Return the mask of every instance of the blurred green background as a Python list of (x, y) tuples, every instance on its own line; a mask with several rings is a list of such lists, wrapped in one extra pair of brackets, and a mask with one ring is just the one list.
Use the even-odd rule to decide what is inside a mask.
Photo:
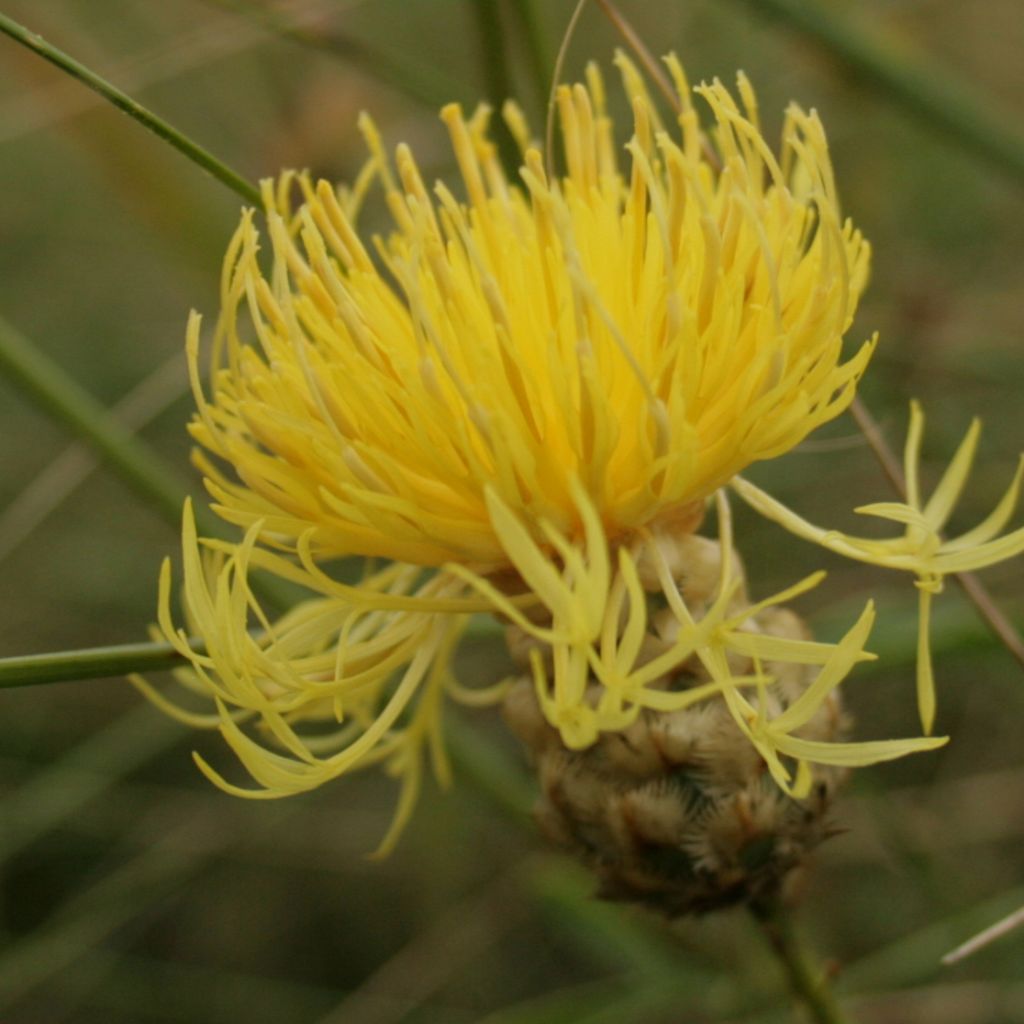
[[(429, 787), (397, 852), (383, 863), (366, 859), (388, 824), (394, 793), (387, 779), (359, 776), (284, 803), (243, 803), (209, 787), (191, 766), (191, 748), (227, 765), (217, 737), (190, 735), (146, 706), (125, 683), (111, 679), (0, 693), (0, 1019), (6, 1024), (50, 1022), (469, 1022), (753, 1022), (791, 1019), (777, 967), (741, 911), (664, 926), (641, 913), (588, 902), (588, 880), (544, 846), (517, 811), (530, 782), (495, 715), (479, 715), (474, 729), (497, 758), (493, 790), (461, 782), (448, 794)], [(852, 337), (880, 330), (882, 342), (862, 392), (893, 444), (901, 444), (911, 394), (929, 413), (926, 456), (939, 467), (977, 411), (986, 419), (982, 456), (956, 525), (969, 525), (993, 506), (1024, 443), (1024, 178), (992, 167), (864, 85), (841, 59), (791, 28), (758, 18), (756, 0), (622, 0), (622, 9), (655, 52), (676, 49), (693, 79), (748, 71), (772, 136), (788, 99), (819, 108), (829, 132), (843, 204), (875, 245), (873, 280)], [(238, 215), (238, 198), (98, 98), (4, 37), (0, 44), (0, 314), (142, 432), (197, 490), (183, 426), (190, 413), (182, 359), (185, 317), (192, 306), (214, 315), (221, 254)], [(410, 141), (428, 178), (452, 170), (436, 107), (447, 98), (474, 104), (495, 69), (479, 30), (479, 7), (497, 10), (511, 53), (512, 86), (540, 130), (541, 104), (514, 1), (400, 0), (179, 0), (11, 0), (2, 9), (102, 73), (252, 179), (295, 165), (344, 180), (364, 159), (354, 118), (370, 109), (390, 142)], [(942, 730), (955, 738), (942, 753), (859, 772), (836, 814), (843, 833), (822, 848), (806, 881), (803, 919), (821, 950), (836, 961), (838, 989), (860, 1021), (1024, 1022), (1024, 930), (956, 968), (940, 968), (939, 956), (1024, 900), (1024, 673), (990, 637), (953, 586), (934, 623)], [(157, 565), (177, 544), (176, 530), (72, 445), (73, 437), (0, 379), (0, 655), (140, 640), (154, 612)], [(872, 647), (884, 656), (845, 686), (861, 739), (913, 734), (914, 591), (910, 581), (839, 563), (741, 511), (737, 533), (757, 594), (766, 594), (824, 563), (831, 573), (819, 597), (802, 605), (823, 637), (835, 638), (871, 593), (881, 607)], [(1019, 0), (874, 0), (824, 3), (911, 60), (923, 60), (1004, 112), (1006, 130), (1019, 133), (1024, 114), (1024, 15)], [(886, 482), (847, 416), (783, 459), (752, 474), (815, 521), (848, 526), (853, 505), (889, 498)], [(570, 77), (593, 57), (607, 64), (619, 40), (595, 7), (584, 15), (566, 61)], [(1021, 562), (985, 574), (1012, 619), (1024, 626)], [(550, 0), (534, 3), (548, 56), (553, 55), (574, 4)], [(501, 652), (480, 644), (465, 653), (464, 670), (497, 678), (506, 668)]]

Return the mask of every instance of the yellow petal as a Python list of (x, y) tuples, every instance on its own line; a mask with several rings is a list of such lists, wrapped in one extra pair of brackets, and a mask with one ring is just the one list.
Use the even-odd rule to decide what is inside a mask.
[(875, 615), (873, 602), (869, 601), (855, 624), (835, 647), (829, 659), (822, 667), (815, 679), (794, 703), (789, 706), (782, 714), (771, 720), (772, 733), (787, 733), (799, 728), (810, 720), (817, 712), (826, 698), (844, 679), (854, 664), (862, 660), (863, 648), (874, 622)]
[(965, 486), (976, 452), (981, 430), (981, 421), (975, 417), (944, 474), (924, 509), (924, 514), (935, 532), (941, 531)]
[(954, 553), (980, 546), (997, 536), (1009, 521), (1016, 507), (1024, 474), (1024, 454), (1019, 459), (1017, 468), (1007, 489), (991, 513), (977, 526), (961, 535), (954, 540), (944, 543), (942, 547), (943, 553)]
[(940, 748), (948, 742), (949, 737), (929, 737), (846, 743), (835, 743), (807, 740), (787, 735), (776, 740), (779, 750), (790, 756), (816, 763), (845, 767), (859, 767), (900, 758), (915, 753), (924, 752)]
[(910, 420), (904, 452), (904, 472), (907, 490), (907, 500), (909, 505), (914, 508), (921, 508), (920, 489), (918, 471), (925, 419), (920, 404), (916, 400), (912, 400)]

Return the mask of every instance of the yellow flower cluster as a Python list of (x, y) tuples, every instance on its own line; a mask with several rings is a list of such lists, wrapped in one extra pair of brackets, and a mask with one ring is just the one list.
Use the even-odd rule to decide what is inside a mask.
[[(626, 728), (643, 709), (666, 710), (722, 698), (781, 786), (799, 797), (807, 785), (806, 763), (865, 764), (941, 744), (935, 738), (832, 745), (799, 738), (799, 731), (865, 652), (871, 606), (837, 645), (755, 635), (731, 605), (739, 580), (725, 557), (714, 602), (689, 608), (664, 560), (662, 540), (695, 529), (713, 498), (724, 552), (731, 551), (731, 520), (723, 489), (752, 462), (779, 456), (848, 406), (875, 341), (843, 360), (843, 342), (867, 275), (869, 247), (839, 211), (824, 132), (816, 114), (788, 109), (778, 158), (762, 138), (753, 91), (740, 75), (737, 99), (719, 82), (693, 89), (711, 113), (710, 147), (679, 63), (667, 58), (682, 106), (676, 124), (663, 124), (634, 66), (617, 58), (634, 118), (622, 168), (598, 70), (557, 94), (565, 172), (550, 171), (515, 105), (502, 111), (523, 152), (519, 183), (506, 179), (489, 136), (487, 107), (466, 119), (455, 105), (442, 111), (466, 194), (425, 185), (407, 146), (389, 159), (370, 120), (360, 121), (371, 157), (350, 191), (289, 172), (262, 187), (272, 261), (263, 268), (255, 213), (247, 210), (227, 252), (207, 392), (200, 364), (200, 317), (189, 320), (188, 353), (198, 414), (192, 428), (216, 511), (245, 531), (240, 544), (198, 539), (189, 508), (183, 530), (185, 627), (172, 622), (169, 566), (162, 573), (159, 629), (190, 661), (178, 680), (214, 705), (210, 715), (184, 710), (136, 680), (162, 707), (196, 725), (216, 725), (260, 788), (240, 789), (199, 761), (216, 784), (244, 796), (275, 797), (307, 789), (360, 766), (381, 763), (404, 784), (389, 844), (410, 812), (428, 759), (443, 780), (442, 706), (446, 697), (472, 705), (500, 700), (501, 688), (472, 689), (452, 677), (450, 656), (472, 616), (486, 612), (516, 624), (535, 644), (533, 671), (541, 708), (569, 748), (584, 748), (606, 731)], [(774, 720), (765, 715), (773, 660), (821, 666), (804, 696)], [(304, 587), (307, 598), (272, 622), (249, 586), (253, 569)], [(648, 607), (640, 573), (653, 577), (677, 624), (671, 641), (653, 658), (647, 650)], [(379, 187), (393, 226), (388, 234), (365, 241), (355, 221), (372, 189)], [(666, 683), (689, 660), (699, 658), (711, 683), (686, 690)], [(750, 484), (735, 483), (745, 498), (788, 526), (796, 521)], [(387, 560), (346, 583), (349, 555)], [(753, 658), (754, 674), (734, 676), (729, 655)], [(814, 577), (754, 608), (785, 601), (818, 581)], [(947, 510), (944, 497), (920, 514), (934, 526)], [(926, 582), (942, 571), (907, 563)], [(872, 562), (891, 549), (856, 549)]]

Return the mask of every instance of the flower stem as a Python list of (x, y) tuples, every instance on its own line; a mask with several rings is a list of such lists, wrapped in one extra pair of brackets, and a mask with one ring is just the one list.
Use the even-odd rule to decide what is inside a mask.
[(197, 164), (248, 202), (258, 207), (262, 205), (259, 191), (249, 182), (171, 125), (109, 82), (58, 48), (0, 12), (0, 31), (39, 55), (96, 92)]
[[(158, 671), (185, 666), (186, 660), (172, 645), (162, 642), (138, 642), (126, 644), (0, 658), (0, 689), (119, 676), (133, 672)], [(492, 618), (472, 622), (465, 634), (478, 639), (488, 639), (501, 635), (503, 627)], [(200, 639), (190, 639), (189, 645), (195, 652), (204, 653), (205, 647)], [(275, 602), (273, 594), (270, 601), (285, 608), (289, 602)], [(473, 754), (479, 759), (483, 754)]]
[(794, 1000), (804, 1007), (815, 1024), (849, 1024), (850, 1020), (841, 1010), (829, 985), (825, 971), (815, 960), (798, 933), (791, 909), (778, 897), (764, 900), (751, 906), (751, 910), (779, 961)]

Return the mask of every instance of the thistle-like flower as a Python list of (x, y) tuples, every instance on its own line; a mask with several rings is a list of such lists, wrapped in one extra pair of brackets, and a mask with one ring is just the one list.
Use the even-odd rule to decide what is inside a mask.
[[(403, 782), (388, 846), (409, 816), (428, 760), (442, 781), (447, 775), (441, 715), (446, 698), (472, 705), (499, 702), (508, 687), (475, 688), (453, 678), (451, 656), (471, 617), (486, 613), (509, 625), (524, 656), (537, 712), (565, 751), (587, 751), (655, 716), (714, 705), (781, 802), (808, 796), (820, 764), (844, 769), (939, 746), (942, 738), (843, 742), (835, 689), (865, 653), (871, 604), (838, 644), (815, 643), (801, 629), (775, 628), (783, 603), (817, 583), (820, 573), (771, 598), (751, 603), (734, 549), (725, 487), (750, 463), (781, 455), (849, 405), (875, 340), (843, 359), (843, 343), (868, 273), (868, 245), (839, 211), (823, 127), (815, 113), (788, 109), (778, 158), (761, 135), (752, 88), (739, 76), (739, 103), (719, 81), (693, 90), (711, 113), (709, 146), (679, 62), (667, 59), (682, 105), (676, 124), (663, 124), (635, 68), (620, 55), (618, 63), (635, 118), (622, 168), (598, 70), (557, 94), (565, 173), (552, 173), (514, 104), (502, 112), (523, 153), (519, 182), (507, 180), (488, 135), (486, 107), (466, 119), (456, 105), (442, 111), (462, 178), (464, 198), (439, 183), (428, 190), (407, 146), (389, 158), (370, 119), (360, 121), (371, 157), (350, 190), (291, 173), (262, 185), (272, 261), (262, 266), (255, 212), (246, 211), (227, 252), (208, 385), (200, 368), (200, 318), (189, 320), (188, 353), (198, 414), (191, 428), (216, 511), (245, 532), (241, 543), (198, 539), (189, 507), (184, 517), (184, 628), (173, 622), (169, 564), (162, 569), (158, 628), (190, 662), (177, 679), (213, 706), (202, 713), (176, 705), (141, 679), (136, 682), (166, 709), (197, 725), (216, 725), (259, 787), (240, 788), (197, 757), (201, 770), (228, 792), (267, 799), (306, 790), (358, 767), (379, 763)], [(274, 621), (249, 586), (255, 569), (302, 587), (308, 596)], [(366, 196), (378, 186), (392, 221), (390, 232), (367, 243), (355, 226)], [(718, 542), (695, 536), (709, 501), (717, 510)], [(353, 577), (349, 555), (384, 560)], [(714, 545), (713, 567), (693, 554)]]

